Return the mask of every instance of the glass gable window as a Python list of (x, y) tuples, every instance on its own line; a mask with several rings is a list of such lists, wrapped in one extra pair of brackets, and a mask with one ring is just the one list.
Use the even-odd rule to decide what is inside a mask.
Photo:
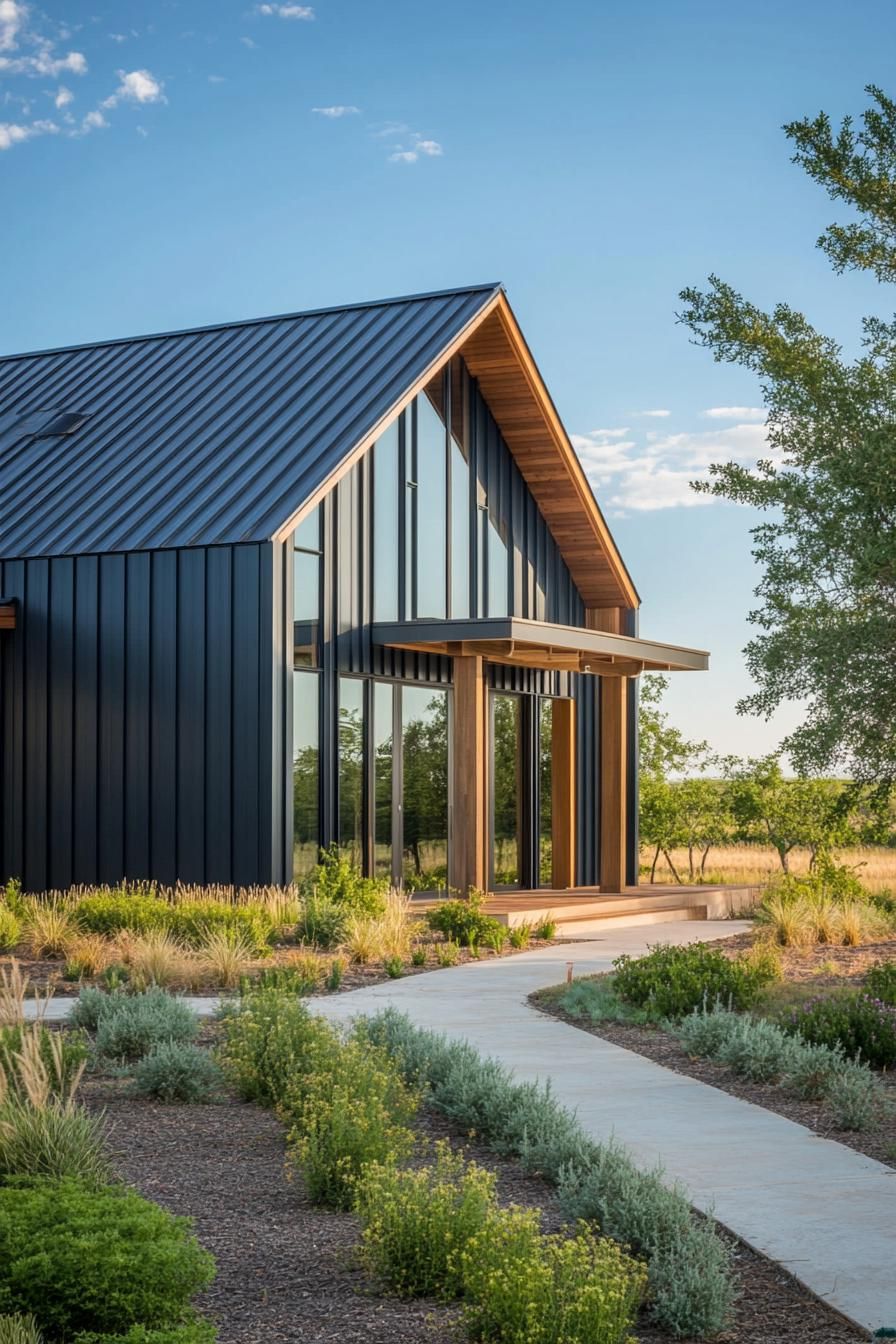
[(373, 597), (374, 619), (378, 621), (390, 621), (398, 619), (398, 535), (399, 427), (395, 421), (376, 442), (373, 453), (374, 491), (373, 510)]
[(364, 681), (350, 678), (340, 678), (339, 688), (338, 843), (354, 864), (362, 866), (364, 851), (364, 762), (365, 758)]
[(319, 661), (319, 628), (321, 593), (321, 512), (319, 506), (297, 527), (294, 538), (294, 661), (296, 666), (316, 666)]
[(299, 880), (316, 865), (320, 840), (319, 829), (319, 677), (315, 672), (297, 671), (293, 673), (293, 879)]
[(447, 506), (446, 426), (428, 394), (423, 394), (416, 401), (416, 457), (414, 502), (416, 506), (415, 532), (416, 550), (416, 618), (444, 618), (446, 614)]

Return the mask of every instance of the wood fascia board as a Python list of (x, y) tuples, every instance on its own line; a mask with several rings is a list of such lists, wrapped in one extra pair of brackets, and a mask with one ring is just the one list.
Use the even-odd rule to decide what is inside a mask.
[(503, 296), (503, 291), (496, 289), (480, 309), (430, 363), (422, 374), (402, 395), (363, 438), (350, 451), (317, 489), (302, 504), (274, 534), (272, 541), (283, 542), (350, 470), (453, 356), (459, 352), (474, 330), (497, 309)]
[(499, 292), (495, 306), (509, 343), (514, 352), (557, 448), (561, 456), (570, 479), (576, 490), (583, 511), (588, 517), (596, 537), (613, 571), (626, 606), (634, 608), (640, 606), (640, 598), (585, 475), (584, 471), (509, 303), (503, 292)]

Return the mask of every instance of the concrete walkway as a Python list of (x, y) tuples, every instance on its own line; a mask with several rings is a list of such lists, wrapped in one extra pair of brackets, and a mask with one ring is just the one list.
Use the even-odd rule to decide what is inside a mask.
[(896, 1325), (896, 1172), (837, 1143), (819, 1138), (798, 1124), (675, 1072), (532, 1009), (525, 1001), (529, 992), (564, 980), (567, 961), (574, 961), (576, 975), (606, 970), (620, 953), (642, 954), (649, 945), (725, 937), (749, 926), (727, 922), (694, 922), (611, 930), (587, 943), (547, 948), (506, 959), (485, 961), (309, 1002), (334, 1021), (394, 1004), (417, 1024), (463, 1038), (509, 1065), (520, 1079), (550, 1078), (558, 1100), (575, 1109), (584, 1128), (596, 1139), (617, 1135), (644, 1165), (661, 1161), (668, 1174), (684, 1183), (698, 1209), (713, 1209), (718, 1220), (760, 1251), (780, 1263), (830, 1305), (867, 1330)]
[[(314, 1010), (340, 1022), (393, 1004), (417, 1024), (466, 1040), (510, 1066), (521, 1079), (550, 1078), (558, 1100), (575, 1109), (585, 1130), (599, 1140), (616, 1134), (644, 1166), (660, 1160), (670, 1177), (682, 1181), (698, 1209), (712, 1209), (719, 1221), (757, 1249), (782, 1264), (818, 1296), (866, 1330), (896, 1326), (896, 1202), (896, 1172), (777, 1115), (677, 1073), (532, 1009), (525, 1001), (529, 992), (564, 980), (567, 962), (574, 961), (577, 975), (610, 969), (613, 958), (624, 952), (640, 956), (649, 946), (725, 937), (749, 927), (744, 923), (703, 921), (607, 930), (578, 944), (546, 948), (500, 960), (486, 960), (308, 1002)], [(64, 1018), (72, 1000), (54, 1000), (47, 1017)], [(217, 999), (190, 999), (199, 1014), (213, 1013)]]

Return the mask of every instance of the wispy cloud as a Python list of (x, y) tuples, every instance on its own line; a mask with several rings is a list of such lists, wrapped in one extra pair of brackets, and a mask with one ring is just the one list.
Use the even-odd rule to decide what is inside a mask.
[(121, 70), (117, 71), (120, 82), (115, 92), (102, 102), (102, 108), (110, 110), (122, 102), (129, 102), (137, 104), (148, 104), (166, 101), (163, 90), (164, 84), (144, 68), (128, 72)]
[(694, 507), (711, 503), (711, 497), (693, 492), (691, 481), (709, 479), (709, 466), (712, 462), (733, 460), (752, 468), (759, 459), (777, 456), (768, 445), (766, 426), (746, 422), (715, 430), (699, 432), (630, 434), (625, 427), (598, 430), (570, 436), (601, 505), (615, 516), (678, 507)]
[(630, 414), (636, 417), (653, 418), (665, 418), (669, 417), (671, 413), (669, 409), (661, 408), (656, 409), (649, 409), (630, 412)]
[(290, 3), (263, 3), (255, 5), (255, 12), (260, 15), (268, 17), (272, 16), (288, 20), (301, 20), (310, 21), (315, 19), (314, 7)]
[(358, 115), (361, 109), (353, 105), (332, 105), (330, 106), (312, 107), (311, 111), (328, 119), (339, 119), (348, 116)]
[(215, 74), (209, 74), (207, 77), (208, 82), (212, 84), (220, 84), (227, 82), (226, 77)]
[(723, 420), (736, 420), (740, 422), (764, 422), (767, 416), (766, 410), (760, 407), (729, 406), (731, 407), (712, 407), (701, 412), (702, 417)]
[(433, 139), (426, 138), (412, 131), (409, 142), (397, 144), (388, 157), (391, 162), (410, 164), (416, 163), (421, 157), (442, 157), (444, 152), (442, 145)]
[(74, 95), (71, 90), (64, 86), (60, 86), (55, 94), (54, 101), (55, 106), (60, 109), (71, 103), (74, 99)]
[(239, 40), (244, 46), (251, 50), (257, 49), (258, 45), (250, 36), (241, 36)]

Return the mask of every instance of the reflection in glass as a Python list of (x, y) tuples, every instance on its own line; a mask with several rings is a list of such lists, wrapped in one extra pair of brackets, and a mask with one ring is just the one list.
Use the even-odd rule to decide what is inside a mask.
[(417, 399), (416, 487), (416, 531), (417, 553), (416, 576), (416, 618), (444, 618), (446, 614), (447, 512), (446, 426), (428, 396), (424, 394)]
[(465, 618), (469, 616), (470, 558), (470, 487), (469, 466), (465, 455), (457, 440), (452, 436), (451, 443), (451, 618)]
[(405, 887), (411, 890), (445, 890), (447, 885), (448, 823), (448, 696), (446, 691), (406, 685), (402, 687), (403, 846), (402, 873)]
[(508, 587), (508, 558), (506, 540), (506, 528), (493, 512), (489, 509), (487, 531), (488, 561), (488, 604), (487, 613), (490, 617), (507, 615), (509, 610)]
[(515, 695), (495, 694), (492, 698), (492, 749), (493, 753), (492, 822), (493, 847), (492, 852), (493, 881), (496, 886), (514, 886), (520, 884), (520, 825), (519, 806), (520, 784), (519, 774), (520, 764), (521, 704), (520, 697)]
[(317, 674), (298, 670), (293, 676), (293, 827), (293, 879), (299, 881), (317, 862), (319, 839), (319, 678)]
[(316, 666), (318, 662), (318, 638), (321, 589), (321, 566), (320, 543), (321, 521), (319, 506), (298, 527), (294, 535), (294, 663), (298, 666)]
[(538, 773), (539, 795), (539, 883), (543, 886), (552, 886), (552, 745), (553, 701), (544, 697), (539, 704), (539, 750)]
[(363, 795), (364, 731), (363, 681), (341, 677), (339, 688), (338, 834), (339, 843), (353, 863), (361, 866), (363, 858)]
[(375, 443), (373, 461), (374, 472), (373, 565), (373, 593), (374, 619), (378, 621), (392, 621), (398, 618), (398, 423), (396, 420)]
[(374, 810), (374, 861), (375, 875), (390, 878), (392, 874), (392, 798), (393, 776), (393, 687), (388, 683), (374, 682), (373, 694)]

